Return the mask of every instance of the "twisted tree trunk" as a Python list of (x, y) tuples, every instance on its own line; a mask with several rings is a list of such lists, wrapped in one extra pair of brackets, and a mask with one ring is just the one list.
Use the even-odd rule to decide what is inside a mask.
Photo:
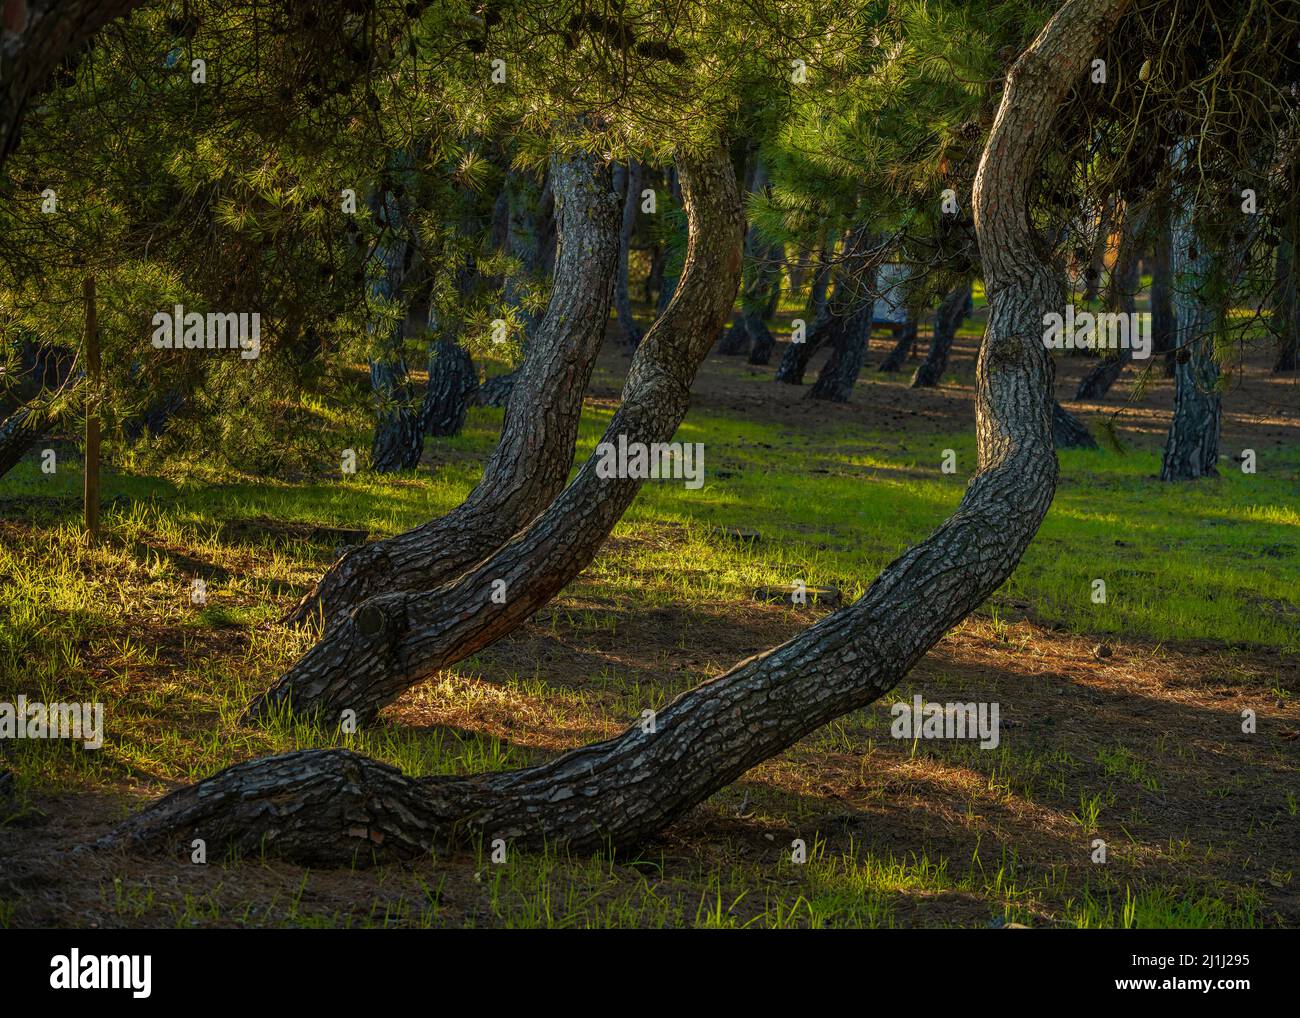
[(196, 837), (244, 852), (272, 853), (308, 864), (345, 865), (422, 855), (435, 848), (500, 838), (519, 847), (562, 844), (575, 851), (635, 845), (735, 779), (827, 722), (871, 702), (893, 687), (937, 641), (1007, 579), (1035, 533), (1054, 495), (1057, 471), (1051, 436), (1053, 362), (1040, 340), (1043, 315), (1059, 306), (1062, 297), (1057, 273), (1040, 259), (1027, 212), (1035, 167), (1051, 136), (1053, 112), (1128, 0), (1069, 0), (1013, 67), (977, 175), (973, 206), (992, 310), (980, 357), (976, 403), (979, 468), (955, 514), (929, 537), (889, 565), (857, 602), (834, 613), (792, 640), (681, 696), (658, 713), (651, 733), (638, 723), (614, 739), (580, 748), (544, 765), (506, 773), (417, 779), (344, 750), (310, 751), (236, 765), (201, 783), (178, 790), (120, 825), (104, 845), (174, 851)]
[(972, 290), (970, 280), (966, 279), (946, 295), (936, 311), (932, 339), (926, 358), (913, 375), (910, 387), (938, 387), (946, 368), (953, 341), (963, 322), (973, 311)]
[(320, 614), (329, 629), (342, 616), (376, 593), (431, 589), (453, 578), (501, 546), (545, 508), (565, 484), (570, 470), (584, 394), (606, 327), (616, 271), (618, 240), (618, 209), (607, 169), (586, 154), (552, 162), (560, 245), (555, 286), (547, 312), (531, 343), (507, 408), (500, 439), (480, 481), (464, 503), (446, 515), (400, 535), (354, 549), (337, 562), (289, 616), (298, 624)]
[[(412, 684), (472, 654), (515, 629), (587, 567), (644, 482), (640, 476), (607, 476), (607, 458), (598, 447), (570, 484), (540, 516), (499, 550), (452, 582), (429, 592), (383, 593), (365, 602), (335, 627), (249, 709), (253, 716), (282, 705), (299, 715), (317, 714), (332, 722), (348, 709), (363, 723)], [(687, 411), (691, 383), (736, 295), (741, 262), (742, 215), (730, 158), (722, 148), (700, 161), (684, 158), (679, 162), (689, 222), (688, 252), (680, 285), (668, 308), (647, 333), (632, 362), (620, 406), (605, 432), (603, 443), (619, 448), (670, 442)]]

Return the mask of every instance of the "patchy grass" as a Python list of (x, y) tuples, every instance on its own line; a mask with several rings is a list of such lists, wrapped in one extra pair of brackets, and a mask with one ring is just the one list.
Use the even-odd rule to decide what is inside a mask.
[[(1300, 557), (1299, 448), (1288, 416), (1253, 426), (1230, 418), (1227, 448), (1259, 446), (1259, 473), (1247, 476), (1226, 459), (1220, 479), (1176, 487), (1158, 483), (1159, 422), (1169, 386), (1152, 385), (1138, 410), (1113, 405), (1128, 452), (1066, 453), (1054, 508), (1013, 577), (981, 611), (954, 630), (886, 700), (837, 720), (743, 777), (634, 855), (511, 854), (505, 865), (475, 853), (368, 871), (311, 872), (265, 860), (185, 862), (67, 854), (151, 796), (251, 756), (344, 744), (421, 775), (513, 768), (619, 730), (650, 708), (797, 632), (823, 611), (755, 602), (752, 589), (800, 579), (857, 597), (880, 568), (952, 511), (975, 464), (968, 395), (974, 333), (965, 332), (953, 363), (954, 385), (918, 392), (866, 372), (853, 405), (825, 408), (733, 359), (710, 359), (679, 440), (705, 443), (705, 488), (648, 484), (593, 566), (513, 636), (408, 692), (373, 730), (344, 736), (278, 718), (254, 729), (237, 723), (241, 710), (311, 643), (277, 621), (335, 553), (320, 525), (391, 534), (452, 508), (469, 490), (495, 440), (501, 412), (476, 409), (461, 437), (430, 444), (422, 470), (388, 478), (333, 473), (274, 483), (183, 465), (153, 473), (123, 462), (105, 478), (105, 542), (92, 549), (77, 536), (79, 470), (66, 454), (52, 478), (26, 462), (0, 482), (0, 700), (103, 701), (108, 725), (102, 750), (36, 739), (0, 745), (18, 786), (0, 835), (11, 868), (0, 879), (0, 925), (647, 926), (783, 927), (948, 925), (1193, 926), (1294, 925), (1300, 916), (1295, 875)], [(999, 702), (1000, 745), (892, 738), (890, 705), (919, 695), (932, 702)], [(585, 457), (609, 419), (625, 361), (604, 355), (584, 415), (578, 456)], [(757, 543), (732, 541), (727, 528), (759, 530)], [(363, 446), (363, 436), (340, 431), (338, 448)], [(193, 580), (205, 580), (206, 604), (191, 603)], [(1255, 711), (1257, 732), (1242, 732), (1242, 710)], [(956, 453), (957, 473), (941, 472), (945, 449)], [(1095, 579), (1105, 580), (1105, 602), (1092, 600)], [(808, 861), (790, 861), (799, 840)]]

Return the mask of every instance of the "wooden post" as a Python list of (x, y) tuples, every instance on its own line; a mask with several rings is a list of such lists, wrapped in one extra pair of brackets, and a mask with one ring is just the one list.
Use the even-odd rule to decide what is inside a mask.
[(84, 470), (84, 521), (85, 531), (92, 543), (98, 542), (100, 531), (99, 521), (100, 501), (100, 390), (101, 368), (97, 319), (95, 278), (89, 277), (84, 280), (83, 288), (85, 308), (87, 390)]

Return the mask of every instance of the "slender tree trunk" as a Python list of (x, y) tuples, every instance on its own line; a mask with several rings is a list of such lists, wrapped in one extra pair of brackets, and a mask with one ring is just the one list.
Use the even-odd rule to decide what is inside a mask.
[(580, 748), (543, 765), (506, 773), (415, 779), (346, 750), (313, 750), (241, 764), (173, 793), (121, 824), (103, 846), (187, 852), (192, 838), (250, 853), (271, 853), (307, 864), (346, 865), (425, 855), (432, 849), (500, 838), (519, 849), (560, 844), (574, 851), (635, 845), (746, 772), (828, 722), (876, 700), (899, 682), (926, 652), (1006, 580), (1032, 539), (1053, 498), (1058, 470), (1051, 437), (1053, 362), (1040, 340), (1043, 315), (1061, 305), (1059, 275), (1041, 259), (1028, 217), (1029, 193), (1042, 152), (1052, 137), (1053, 113), (1125, 6), (1126, 0), (1069, 0), (1011, 70), (976, 179), (973, 207), (992, 310), (980, 357), (976, 402), (979, 469), (952, 518), (888, 566), (861, 597), (778, 648), (752, 658), (658, 710), (652, 732), (638, 723), (614, 739)]
[(559, 251), (555, 284), (548, 310), (531, 343), (507, 408), (500, 439), (481, 480), (463, 504), (450, 513), (403, 534), (354, 549), (337, 562), (289, 617), (298, 624), (321, 614), (332, 629), (345, 614), (378, 593), (430, 589), (452, 579), (506, 543), (544, 509), (563, 488), (570, 471), (584, 393), (605, 332), (617, 267), (618, 209), (608, 170), (591, 156), (582, 154), (552, 163), (559, 236)]
[(1300, 364), (1300, 302), (1297, 298), (1297, 278), (1293, 243), (1288, 239), (1282, 239), (1277, 251), (1274, 315), (1279, 335), (1278, 352), (1273, 371), (1279, 373), (1296, 371)]
[[(494, 554), (449, 583), (428, 592), (383, 593), (369, 599), (329, 631), (250, 711), (256, 715), (283, 705), (300, 715), (319, 714), (332, 723), (348, 709), (365, 722), (412, 684), (480, 650), (519, 626), (587, 567), (644, 482), (642, 476), (606, 476), (606, 458), (598, 448), (569, 485), (541, 515)], [(630, 367), (621, 405), (605, 432), (603, 442), (618, 448), (670, 442), (687, 411), (690, 385), (736, 295), (741, 265), (742, 214), (730, 156), (721, 148), (700, 162), (684, 159), (679, 163), (689, 222), (688, 248), (682, 279), (674, 299), (643, 339)], [(392, 571), (387, 567), (377, 579), (382, 591)]]
[(785, 384), (801, 385), (809, 362), (814, 354), (825, 345), (837, 350), (843, 343), (843, 332), (861, 326), (860, 313), (864, 302), (869, 304), (868, 294), (875, 287), (864, 285), (869, 262), (873, 262), (869, 233), (864, 226), (853, 227), (846, 235), (839, 263), (834, 272), (831, 292), (807, 332), (805, 342), (788, 344), (774, 379)]
[(614, 185), (615, 191), (623, 195), (618, 274), (615, 293), (615, 306), (624, 346), (633, 351), (641, 342), (642, 332), (634, 317), (629, 285), (629, 260), (632, 237), (635, 229), (642, 191), (642, 169), (639, 161), (631, 159), (628, 164), (619, 166), (615, 172)]
[(936, 311), (932, 339), (925, 361), (918, 367), (911, 380), (910, 387), (934, 387), (939, 385), (945, 372), (953, 341), (963, 322), (973, 312), (973, 304), (971, 284), (968, 278), (947, 294)]

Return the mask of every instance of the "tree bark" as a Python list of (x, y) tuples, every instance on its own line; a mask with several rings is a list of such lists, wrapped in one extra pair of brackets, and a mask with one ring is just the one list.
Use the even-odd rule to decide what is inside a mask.
[(1051, 140), (1054, 111), (1128, 0), (1068, 0), (1012, 68), (976, 178), (973, 208), (992, 309), (979, 360), (976, 403), (979, 468), (952, 518), (889, 565), (861, 597), (788, 642), (679, 697), (657, 713), (653, 733), (636, 724), (614, 739), (584, 747), (543, 765), (506, 773), (417, 779), (344, 750), (310, 751), (241, 764), (165, 797), (118, 827), (104, 846), (183, 851), (195, 836), (240, 852), (273, 854), (316, 865), (356, 865), (427, 854), (431, 849), (499, 838), (518, 848), (564, 845), (573, 851), (635, 845), (743, 774), (834, 718), (867, 705), (895, 686), (930, 648), (1004, 582), (1029, 544), (1052, 500), (1058, 471), (1050, 431), (1054, 363), (1041, 341), (1043, 315), (1061, 305), (1060, 277), (1039, 255), (1028, 214), (1029, 192), (1042, 151)]
[(910, 387), (935, 387), (939, 385), (945, 372), (953, 341), (963, 322), (974, 311), (970, 279), (966, 279), (945, 296), (935, 314), (932, 340), (926, 358), (913, 375)]
[(1220, 372), (1213, 345), (1213, 309), (1200, 297), (1199, 290), (1209, 267), (1210, 254), (1198, 237), (1194, 224), (1194, 207), (1188, 194), (1176, 195), (1171, 228), (1171, 274), (1174, 285), (1173, 300), (1177, 347), (1174, 408), (1162, 461), (1161, 476), (1162, 481), (1192, 480), (1216, 475), (1221, 427), (1221, 402), (1218, 386)]
[[(347, 709), (364, 723), (414, 683), (484, 648), (521, 624), (587, 567), (643, 483), (638, 477), (602, 477), (597, 465), (605, 461), (597, 449), (559, 497), (532, 523), (492, 555), (451, 582), (433, 590), (377, 594), (336, 625), (249, 710), (254, 716), (284, 705), (298, 715), (318, 714), (332, 723)], [(721, 148), (702, 160), (683, 158), (679, 164), (689, 223), (687, 254), (681, 282), (671, 303), (647, 333), (630, 366), (621, 404), (602, 440), (614, 446), (670, 442), (688, 408), (690, 385), (736, 295), (741, 263), (742, 214), (729, 154)], [(386, 567), (375, 583), (384, 591), (393, 571)]]
[(477, 375), (471, 356), (455, 339), (443, 338), (435, 343), (428, 362), (428, 382), (417, 425), (419, 435), (430, 435), (436, 437), (449, 437), (458, 434), (464, 426), (469, 406), (479, 386)]
[(552, 162), (559, 244), (556, 279), (550, 303), (516, 378), (497, 446), (480, 481), (464, 503), (446, 515), (407, 532), (354, 549), (337, 562), (288, 618), (297, 624), (322, 615), (328, 629), (365, 600), (379, 593), (431, 589), (452, 579), (500, 547), (541, 512), (563, 488), (570, 471), (583, 397), (607, 324), (615, 279), (618, 244), (618, 206), (606, 167), (587, 154)]

